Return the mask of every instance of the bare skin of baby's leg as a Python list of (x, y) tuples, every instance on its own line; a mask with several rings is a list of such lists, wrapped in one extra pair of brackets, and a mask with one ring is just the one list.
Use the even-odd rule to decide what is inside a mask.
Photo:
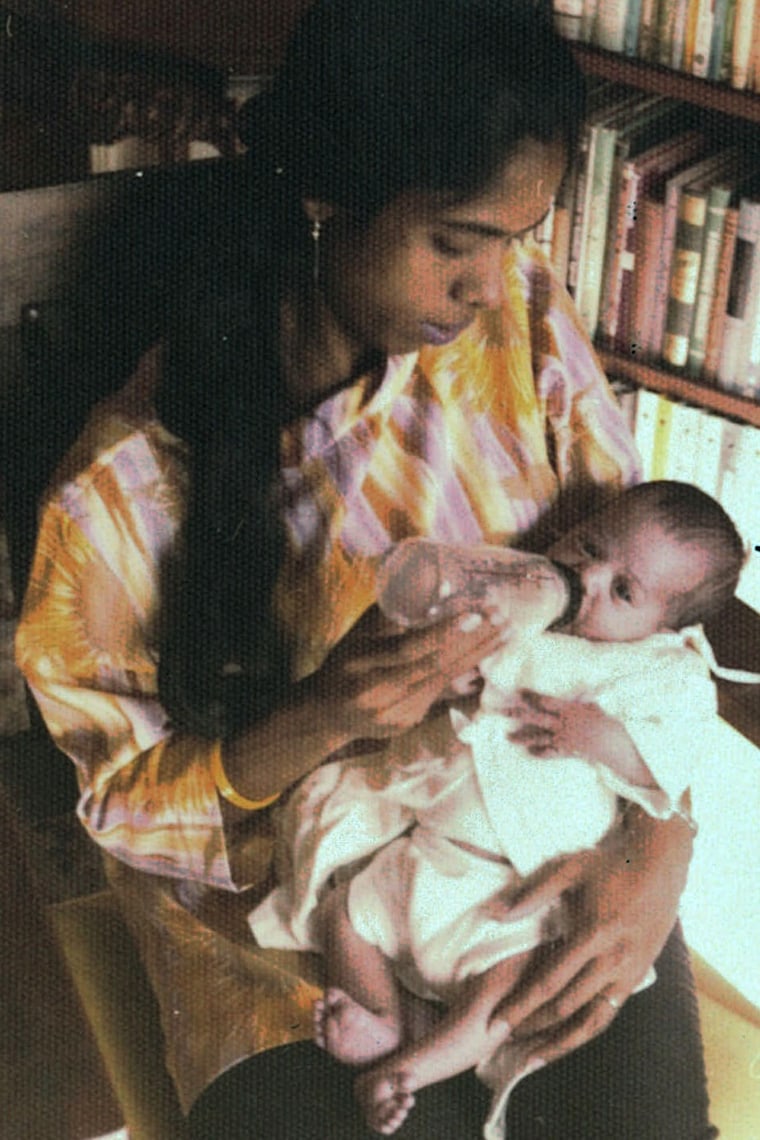
[(398, 1048), (403, 1032), (401, 1002), (398, 986), (389, 963), (381, 951), (361, 938), (350, 924), (346, 904), (349, 884), (343, 884), (327, 894), (319, 905), (318, 919), (325, 957), (327, 982), (323, 999), (315, 1005), (315, 1039), (321, 1047), (342, 1062), (354, 1065), (364, 1065), (383, 1057)]
[(415, 1091), (474, 1067), (508, 1038), (508, 1028), (502, 1022), (489, 1022), (494, 1009), (507, 992), (513, 988), (530, 955), (526, 953), (505, 959), (469, 981), (462, 993), (444, 1015), (419, 1041), (408, 1042), (357, 1077), (354, 1090), (371, 1129), (388, 1136), (400, 1127), (413, 1105)]

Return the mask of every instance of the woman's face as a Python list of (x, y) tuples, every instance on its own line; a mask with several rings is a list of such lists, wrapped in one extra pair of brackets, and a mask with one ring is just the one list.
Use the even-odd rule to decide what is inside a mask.
[(361, 229), (338, 210), (332, 212), (324, 227), (322, 289), (329, 312), (355, 351), (378, 350), (386, 354), (412, 352), (427, 344), (439, 345), (452, 340), (472, 321), (479, 310), (498, 306), (502, 297), (502, 261), (509, 242), (532, 228), (548, 211), (565, 169), (565, 147), (559, 143), (544, 143), (531, 139), (523, 141), (493, 183), (480, 195), (464, 203), (430, 193), (410, 192), (398, 197)]

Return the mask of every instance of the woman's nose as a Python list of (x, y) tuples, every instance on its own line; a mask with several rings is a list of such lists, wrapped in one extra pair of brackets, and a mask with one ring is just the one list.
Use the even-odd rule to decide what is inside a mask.
[(456, 283), (454, 291), (454, 299), (461, 301), (473, 308), (482, 308), (489, 309), (498, 307), (503, 300), (503, 266), (504, 252), (500, 247), (497, 251), (489, 253), (478, 259)]

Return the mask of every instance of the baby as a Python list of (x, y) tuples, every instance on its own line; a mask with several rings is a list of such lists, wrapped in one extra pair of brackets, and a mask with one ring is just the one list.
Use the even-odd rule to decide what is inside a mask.
[[(535, 946), (562, 935), (564, 917), (559, 903), (512, 922), (502, 900), (511, 887), (553, 857), (593, 846), (616, 821), (622, 801), (633, 801), (662, 819), (680, 811), (706, 725), (715, 714), (714, 660), (699, 623), (719, 610), (734, 593), (745, 554), (730, 518), (713, 499), (687, 484), (656, 482), (632, 488), (555, 543), (548, 555), (579, 575), (581, 606), (560, 632), (506, 630), (503, 646), (481, 664), (484, 688), (472, 719), (455, 708), (394, 740), (384, 755), (328, 763), (304, 779), (282, 812), (280, 885), (250, 917), (259, 944), (318, 950), (325, 954), (326, 989), (315, 1015), (315, 1039), (338, 1060), (363, 1067), (354, 1086), (370, 1127), (386, 1135), (397, 1130), (413, 1105), (416, 1090), (473, 1067), (494, 1093), (484, 1136), (502, 1137), (507, 1095), (527, 1070), (525, 1048), (507, 1041), (508, 1028), (491, 1014), (517, 980)], [(445, 1013), (421, 1031), (416, 1016), (422, 998), (442, 1003)], [(621, 995), (607, 994), (615, 1008)]]

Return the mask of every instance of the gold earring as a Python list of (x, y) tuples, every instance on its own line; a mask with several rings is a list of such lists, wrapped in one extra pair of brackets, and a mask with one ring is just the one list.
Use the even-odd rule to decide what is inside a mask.
[(313, 281), (316, 286), (319, 281), (319, 271), (320, 267), (319, 262), (320, 258), (319, 251), (319, 246), (321, 231), (321, 223), (319, 219), (315, 219), (312, 224), (311, 235), (313, 242)]

